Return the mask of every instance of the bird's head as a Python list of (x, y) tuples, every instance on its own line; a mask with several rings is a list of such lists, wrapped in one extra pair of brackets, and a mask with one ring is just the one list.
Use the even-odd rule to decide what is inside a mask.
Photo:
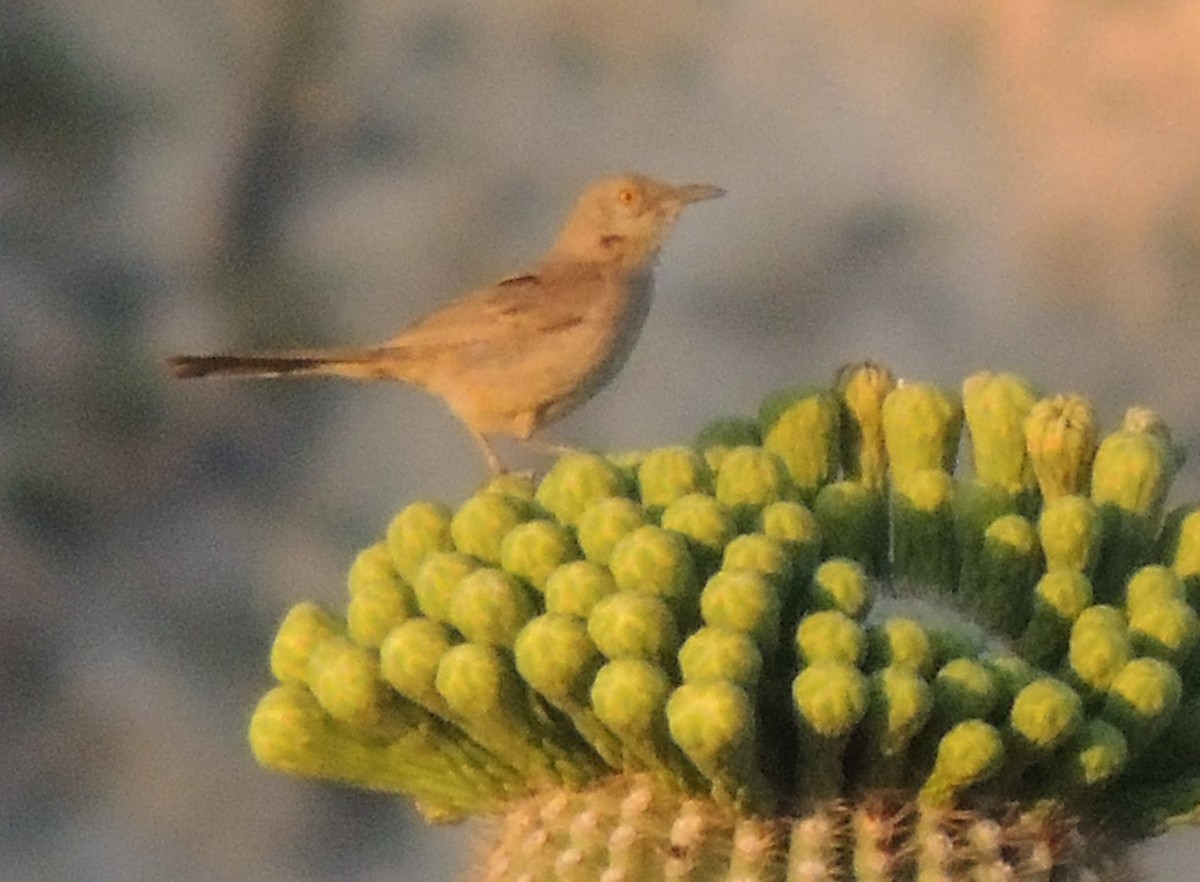
[(602, 179), (588, 187), (576, 202), (555, 245), (555, 253), (574, 259), (613, 263), (631, 271), (635, 271), (652, 262), (683, 208), (690, 204), (724, 195), (721, 188), (704, 184), (671, 185), (640, 175), (627, 174)]

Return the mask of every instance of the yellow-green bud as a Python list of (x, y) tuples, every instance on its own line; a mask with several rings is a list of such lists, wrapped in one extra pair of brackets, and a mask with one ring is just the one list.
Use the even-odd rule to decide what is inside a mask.
[(329, 613), (314, 603), (306, 602), (296, 605), (290, 610), (279, 628), (271, 649), (270, 668), (273, 676), (282, 683), (306, 683), (309, 659), (315, 647), (326, 640), (341, 635), (341, 624)]
[(778, 586), (769, 578), (749, 570), (723, 570), (712, 575), (703, 589), (700, 601), (701, 614), (707, 625), (738, 631), (751, 635), (765, 656), (770, 657), (778, 649), (780, 638), (780, 599)]
[(531, 504), (523, 500), (495, 493), (481, 493), (467, 500), (454, 515), (451, 522), (451, 534), (456, 547), (460, 552), (468, 554), (489, 565), (500, 565), (502, 544), (510, 531), (531, 517), (533, 513)]
[(516, 638), (513, 649), (517, 671), (532, 687), (555, 702), (586, 702), (593, 679), (603, 660), (589, 636), (585, 622), (574, 617), (547, 613), (529, 621)]
[(438, 666), (442, 657), (456, 642), (448, 626), (426, 618), (413, 618), (399, 625), (388, 634), (379, 650), (381, 675), (392, 688), (409, 699), (442, 716), (446, 716), (449, 711), (435, 685)]
[(668, 606), (660, 597), (635, 591), (619, 591), (598, 601), (593, 608), (587, 620), (588, 632), (596, 646), (608, 659), (627, 658), (641, 658), (664, 664), (673, 662), (680, 640), (677, 626)]
[(540, 483), (535, 497), (537, 502), (559, 521), (569, 526), (576, 526), (582, 513), (601, 499), (629, 495), (626, 480), (617, 466), (602, 457), (580, 453), (570, 453), (559, 459)]
[(838, 401), (832, 393), (821, 390), (785, 390), (768, 397), (760, 407), (760, 422), (763, 434), (763, 448), (775, 454), (784, 464), (799, 495), (806, 500), (814, 498), (819, 488), (833, 479), (839, 471), (839, 432), (840, 410)]
[(720, 501), (731, 507), (743, 522), (749, 524), (762, 507), (789, 497), (793, 490), (791, 479), (783, 462), (774, 454), (760, 447), (740, 446), (729, 450), (721, 461), (715, 484), (716, 496)]
[(711, 496), (695, 492), (678, 498), (669, 504), (662, 513), (661, 526), (679, 534), (687, 540), (698, 561), (710, 568), (716, 564), (725, 546), (738, 531), (731, 509)]
[(981, 372), (966, 379), (963, 384), (963, 408), (972, 444), (974, 471), (981, 481), (999, 486), (1013, 496), (1032, 490), (1035, 482), (1034, 469), (1027, 453), (1024, 425), (1037, 399), (1030, 385), (1023, 378), (1011, 373), (996, 374)]
[(900, 384), (884, 401), (882, 412), (885, 440), (893, 481), (899, 481), (911, 473), (923, 469), (953, 471), (956, 460), (962, 421), (961, 405), (944, 391), (928, 383)]
[(637, 477), (642, 504), (651, 509), (665, 508), (679, 498), (694, 493), (710, 493), (713, 488), (712, 473), (703, 457), (687, 447), (665, 447), (649, 452), (639, 465)]
[(647, 523), (646, 511), (634, 501), (623, 497), (609, 497), (598, 501), (586, 509), (579, 517), (576, 526), (579, 546), (588, 560), (601, 565), (607, 565), (616, 544), (629, 533)]
[(825, 661), (857, 665), (864, 656), (866, 648), (866, 633), (860, 625), (840, 611), (826, 610), (804, 616), (796, 631), (796, 645), (799, 658), (803, 664), (811, 665)]
[(503, 569), (519, 577), (539, 591), (543, 593), (549, 576), (565, 563), (576, 560), (580, 553), (574, 539), (568, 529), (554, 521), (537, 519), (520, 524), (513, 528), (505, 538), (501, 547), (501, 565)]
[(447, 551), (430, 554), (417, 572), (413, 585), (414, 594), (421, 612), (427, 617), (440, 622), (449, 622), (451, 601), (461, 580), (480, 567), (477, 560), (461, 552)]
[(680, 671), (685, 682), (700, 682), (708, 680), (725, 680), (735, 683), (752, 694), (757, 687), (762, 672), (763, 662), (761, 651), (748, 633), (723, 627), (705, 626), (694, 632), (683, 644), (678, 655)]
[(454, 547), (450, 529), (451, 512), (445, 505), (428, 502), (416, 502), (408, 506), (395, 516), (387, 528), (386, 543), (396, 568), (407, 583), (413, 584), (419, 568), (429, 554), (440, 551), (451, 551)]
[(1003, 767), (1005, 756), (1003, 738), (996, 728), (979, 719), (970, 719), (959, 723), (943, 736), (938, 746), (934, 767), (918, 795), (918, 801), (927, 805), (948, 808), (953, 805), (959, 793), (971, 785), (992, 777)]
[(547, 612), (587, 618), (596, 602), (618, 589), (608, 569), (590, 561), (574, 561), (560, 566), (548, 577), (545, 587), (545, 604)]
[(1045, 504), (1038, 522), (1038, 531), (1046, 561), (1047, 570), (1066, 569), (1090, 573), (1095, 563), (1100, 537), (1100, 522), (1098, 510), (1088, 498), (1075, 495), (1062, 495)]
[(499, 569), (481, 568), (464, 577), (458, 584), (451, 601), (449, 612), (450, 623), (469, 641), (486, 645), (511, 647), (518, 633), (535, 613), (536, 608), (528, 588), (511, 574)]
[(869, 668), (875, 670), (890, 666), (907, 668), (924, 677), (933, 673), (936, 659), (930, 638), (924, 627), (917, 620), (901, 617), (891, 617), (868, 628)]
[(867, 362), (844, 366), (839, 370), (834, 383), (842, 402), (841, 437), (841, 456), (847, 478), (860, 482), (881, 491), (887, 482), (887, 455), (883, 429), (882, 409), (884, 400), (896, 386), (896, 378), (887, 368)]
[(1065, 396), (1059, 395), (1036, 402), (1025, 421), (1024, 428), (1027, 451), (1044, 500), (1050, 502), (1062, 496), (1087, 493), (1091, 467), (1097, 444), (1096, 420), (1090, 402), (1079, 396)]
[(813, 576), (810, 594), (810, 607), (815, 610), (838, 610), (853, 619), (862, 620), (870, 609), (875, 598), (874, 588), (865, 571), (856, 561), (844, 558), (829, 558), (817, 568)]
[(362, 551), (351, 566), (348, 578), (350, 601), (347, 607), (347, 631), (354, 641), (367, 647), (377, 647), (389, 631), (398, 624), (417, 614), (417, 604), (411, 588), (400, 578), (385, 543), (380, 542)]
[(694, 607), (697, 590), (697, 577), (691, 556), (683, 539), (675, 533), (654, 525), (647, 525), (633, 530), (618, 542), (610, 554), (609, 568), (619, 589), (653, 595), (664, 599), (678, 612), (685, 613)]
[(1013, 702), (1009, 718), (1011, 731), (1030, 749), (1042, 754), (1052, 751), (1072, 737), (1083, 723), (1083, 704), (1077, 693), (1061, 681), (1048, 677), (1041, 677), (1020, 690)]

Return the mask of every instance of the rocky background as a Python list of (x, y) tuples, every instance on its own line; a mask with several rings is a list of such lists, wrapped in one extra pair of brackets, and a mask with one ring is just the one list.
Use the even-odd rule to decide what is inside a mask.
[[(428, 829), (398, 800), (285, 779), (257, 769), (244, 742), (245, 719), (268, 680), (265, 658), (278, 617), (301, 598), (341, 605), (344, 572), (355, 550), (375, 540), (400, 504), (420, 496), (460, 501), (484, 475), (471, 439), (436, 402), (408, 389), (332, 382), (172, 384), (161, 367), (165, 354), (239, 346), (374, 341), (448, 297), (514, 269), (541, 253), (580, 186), (602, 173), (627, 169), (726, 186), (729, 196), (689, 212), (664, 255), (656, 305), (635, 356), (613, 388), (557, 428), (556, 439), (607, 450), (686, 440), (711, 414), (751, 411), (765, 392), (783, 384), (827, 379), (841, 362), (871, 356), (905, 376), (953, 385), (977, 368), (1016, 369), (1050, 390), (1088, 393), (1110, 428), (1132, 402), (1155, 406), (1194, 450), (1174, 498), (1200, 495), (1200, 5), (1186, 2), (820, 3), (808, 0), (611, 2), (424, 0), (177, 0), (7, 0), (0, 29), (0, 877), (17, 880), (452, 880), (467, 863), (464, 829)], [(1184, 879), (1195, 871), (1200, 835), (1181, 831), (1144, 850), (1150, 880)]]

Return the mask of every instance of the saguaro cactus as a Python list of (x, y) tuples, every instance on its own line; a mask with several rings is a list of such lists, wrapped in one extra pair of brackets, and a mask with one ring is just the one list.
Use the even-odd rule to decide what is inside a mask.
[[(250, 724), (250, 746), (267, 768), (408, 795), (432, 822), (485, 814), (495, 819), (494, 841), (475, 871), (478, 880), (761, 880), (765, 882), (1116, 879), (1130, 845), (1200, 815), (1200, 669), (1195, 506), (1162, 515), (1175, 461), (1166, 427), (1142, 409), (1108, 438), (1097, 437), (1088, 404), (1076, 396), (1039, 398), (1027, 382), (1010, 374), (981, 374), (964, 382), (964, 401), (931, 385), (899, 383), (877, 364), (841, 369), (832, 387), (771, 396), (755, 420), (728, 419), (700, 433), (698, 444), (613, 456), (566, 454), (540, 482), (505, 475), (453, 510), (433, 502), (414, 502), (352, 563), (345, 616), (302, 603), (287, 615), (275, 641), (270, 667), (278, 683), (261, 701)], [(961, 428), (965, 425), (974, 467), (959, 466)]]

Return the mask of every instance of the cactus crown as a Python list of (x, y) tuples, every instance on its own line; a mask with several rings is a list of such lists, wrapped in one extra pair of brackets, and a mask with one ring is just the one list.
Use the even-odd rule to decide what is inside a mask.
[[(408, 794), (433, 821), (487, 813), (501, 817), (496, 846), (481, 868), (484, 878), (659, 879), (1071, 879), (1112, 868), (1127, 846), (1200, 812), (1200, 624), (1200, 507), (1162, 508), (1179, 457), (1162, 422), (1143, 408), (1101, 440), (1088, 402), (1075, 396), (1042, 397), (1015, 375), (982, 373), (966, 379), (959, 397), (926, 383), (897, 383), (889, 370), (866, 362), (840, 370), (831, 388), (780, 392), (763, 402), (758, 418), (714, 421), (693, 445), (618, 456), (564, 455), (540, 482), (511, 475), (493, 480), (454, 511), (430, 501), (410, 504), (352, 564), (344, 617), (302, 602), (283, 621), (270, 656), (277, 685), (262, 698), (251, 722), (250, 743), (260, 763), (280, 771)], [(958, 614), (931, 619), (883, 599), (901, 589)]]

